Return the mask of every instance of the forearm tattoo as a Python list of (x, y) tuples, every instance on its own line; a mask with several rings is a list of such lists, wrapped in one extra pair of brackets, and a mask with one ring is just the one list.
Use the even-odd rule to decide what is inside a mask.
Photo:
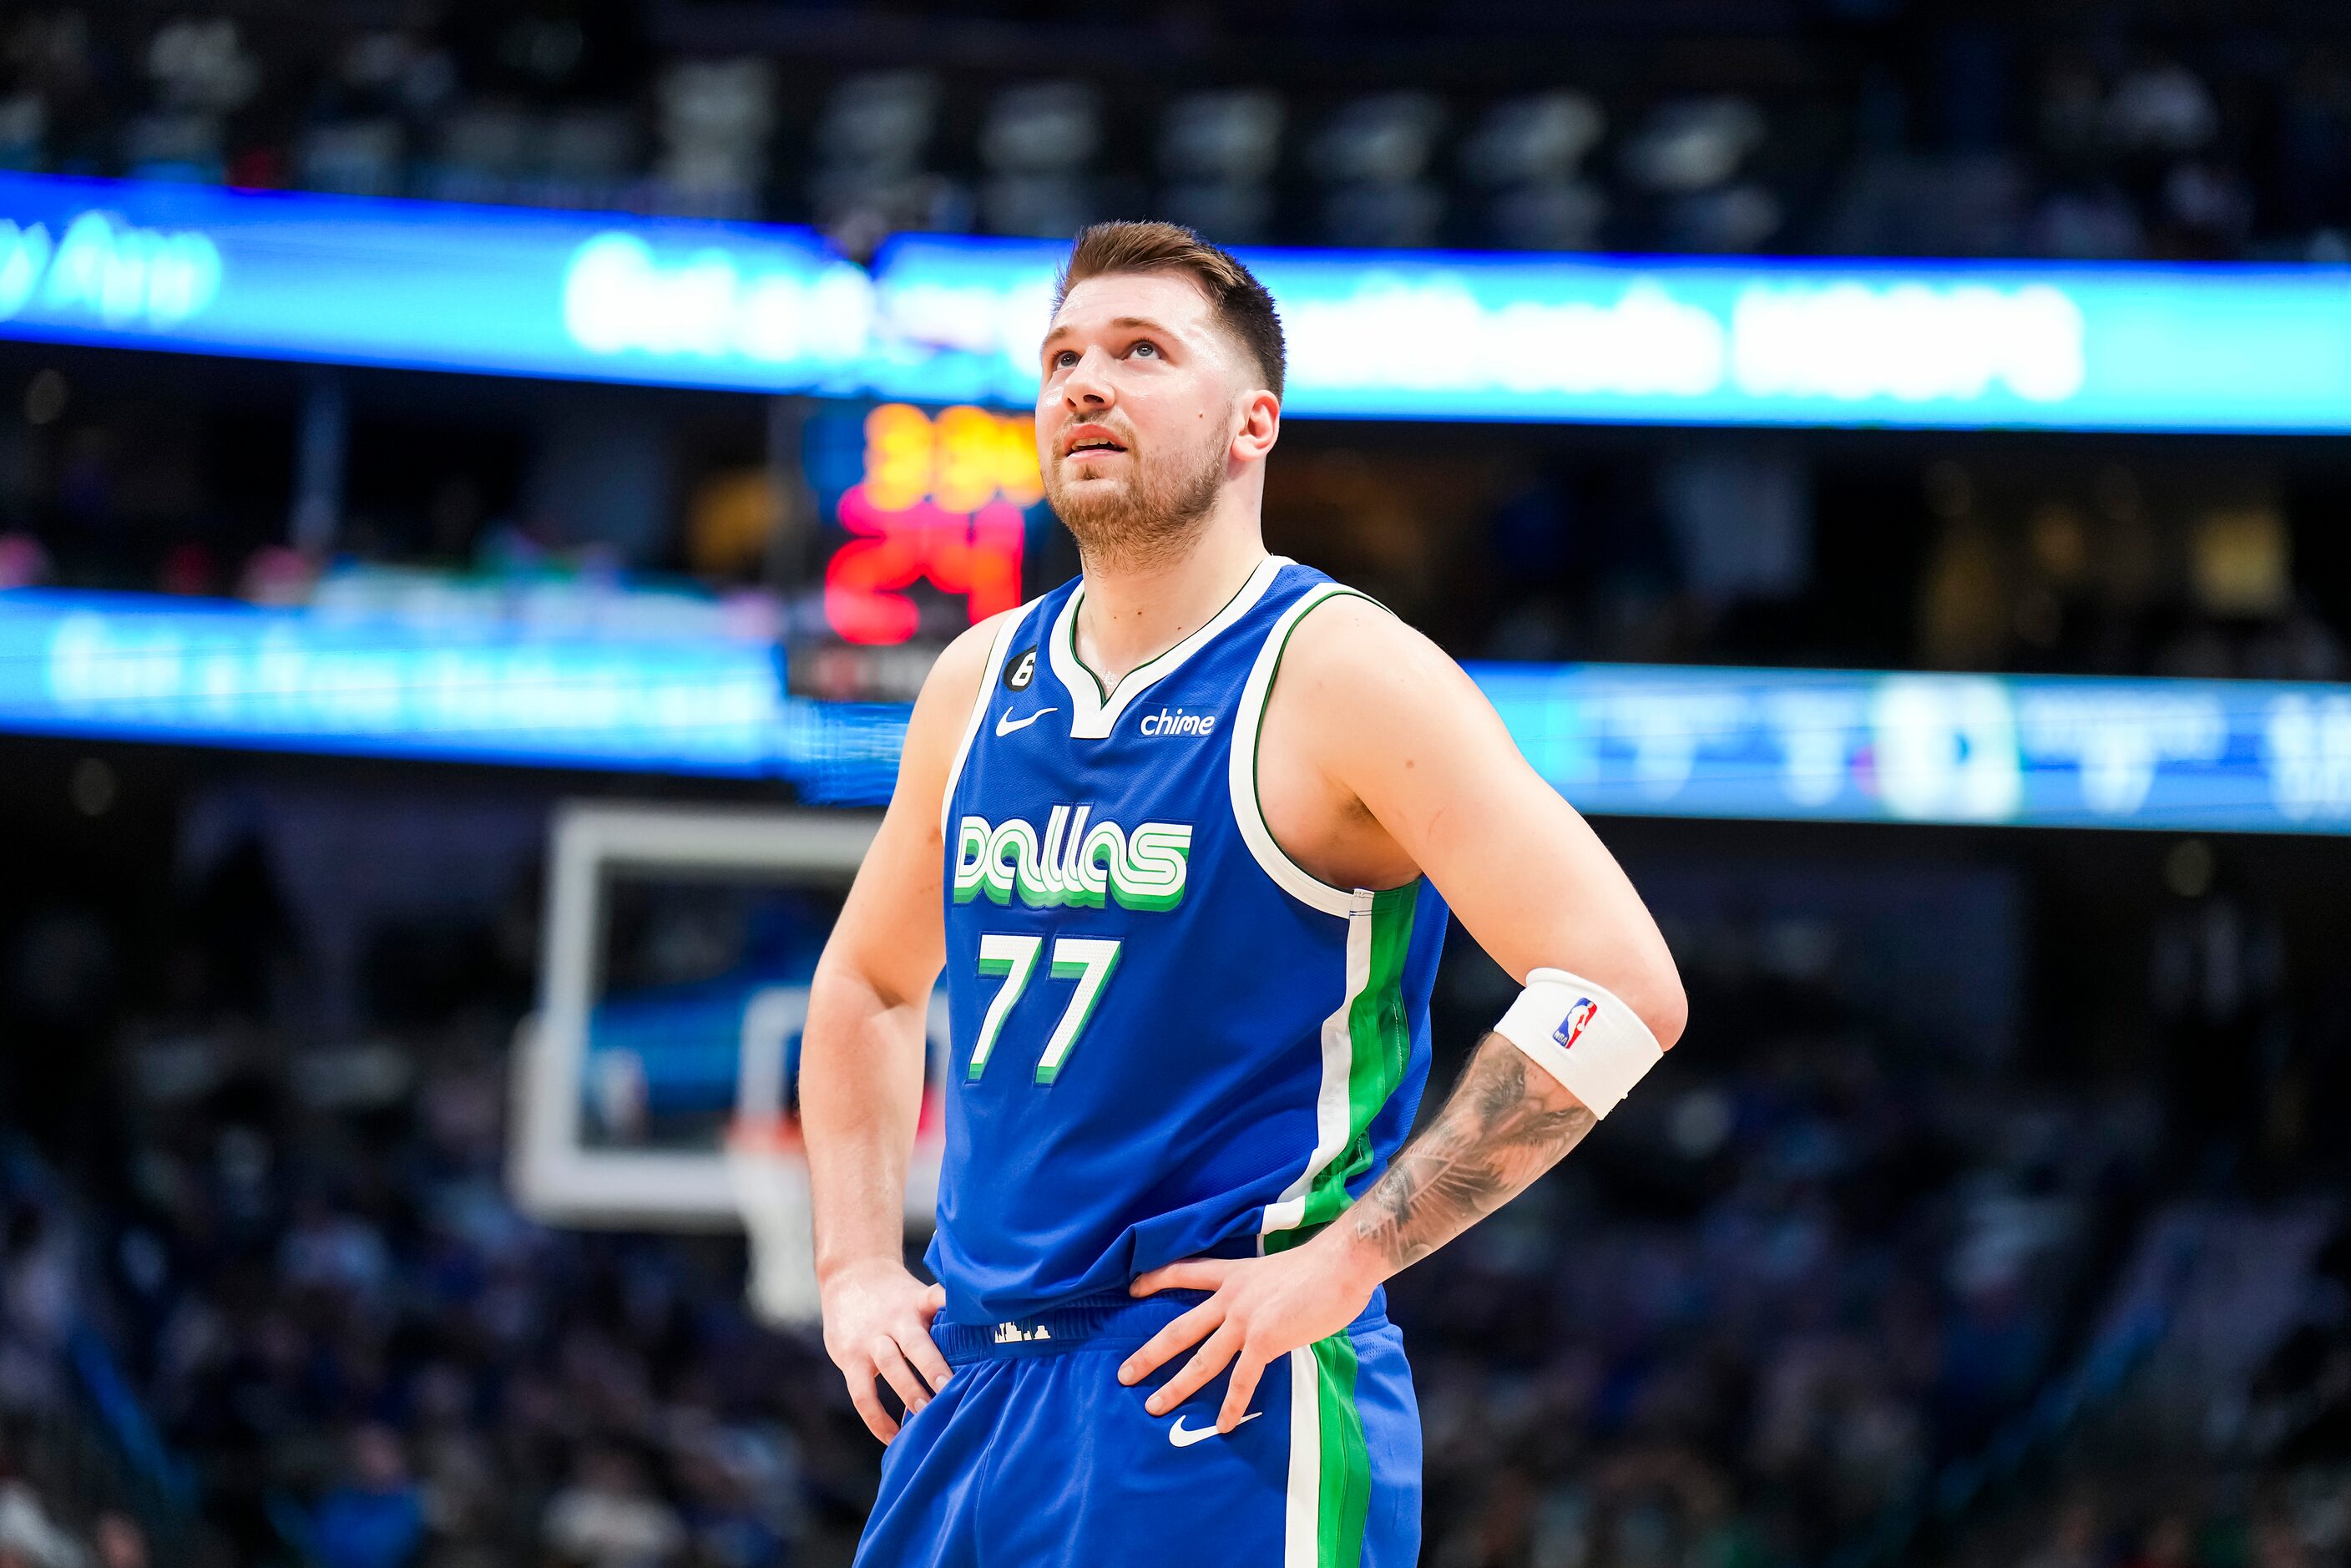
[(1599, 1119), (1503, 1036), (1486, 1035), (1450, 1096), (1430, 1124), (1401, 1151), (1377, 1183), (1348, 1212), (1357, 1238), (1398, 1270), (1429, 1254), (1518, 1194), (1580, 1143)]

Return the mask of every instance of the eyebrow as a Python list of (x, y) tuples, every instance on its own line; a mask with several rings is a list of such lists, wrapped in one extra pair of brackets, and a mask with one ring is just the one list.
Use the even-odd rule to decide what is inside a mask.
[[(1134, 329), (1173, 338), (1176, 334), (1172, 329), (1153, 319), (1135, 316), (1123, 316), (1113, 319), (1106, 324), (1109, 328)], [(1059, 340), (1073, 332), (1075, 329), (1067, 325), (1056, 325), (1047, 335), (1040, 344), (1040, 355), (1049, 350)]]

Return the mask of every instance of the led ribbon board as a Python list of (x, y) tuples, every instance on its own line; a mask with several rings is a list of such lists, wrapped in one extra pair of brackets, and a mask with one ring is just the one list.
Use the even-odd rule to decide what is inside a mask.
[(1604, 814), (2218, 831), (2351, 831), (2351, 687), (2280, 683), (1482, 664), (1469, 668), (1531, 762), (1581, 809)]
[(855, 370), (869, 340), (870, 283), (864, 271), (831, 255), (812, 231), (788, 227), (671, 222), (579, 214), (20, 175), (0, 177), (0, 337), (354, 364), (769, 391), (814, 391)]
[[(2351, 686), (2249, 682), (2051, 678), (1636, 666), (1476, 664), (1469, 669), (1535, 767), (1581, 809), (1602, 814), (2351, 833)], [(703, 636), (459, 634), (395, 622), (152, 598), (19, 591), (0, 594), (0, 731), (463, 761), (787, 779), (812, 800), (873, 805), (888, 798), (904, 737), (905, 708), (789, 698), (769, 644)]]
[(705, 637), (625, 636), (588, 629), (567, 634), (427, 630), (392, 621), (141, 596), (15, 591), (0, 594), (0, 731), (288, 751), (706, 776), (789, 778), (811, 799), (830, 800), (887, 791), (904, 725), (904, 710), (787, 698), (778, 655), (768, 643)]
[[(1291, 343), (1288, 413), (1305, 417), (2238, 432), (2351, 432), (2351, 269), (2337, 267), (2137, 266), (1692, 259), (1394, 252), (1247, 252), (1280, 302)], [(807, 229), (19, 175), (0, 175), (0, 337), (516, 375), (1016, 406), (1030, 402), (1058, 245), (955, 237), (899, 237), (868, 271), (834, 256)]]
[[(2314, 267), (2002, 265), (1271, 250), (1241, 253), (1278, 300), (1290, 346), (1285, 413), (1308, 417), (2174, 431), (2351, 430), (2351, 268)], [(873, 371), (888, 396), (1030, 402), (1058, 245), (911, 235), (890, 242), (877, 260), (877, 329), (897, 337)]]

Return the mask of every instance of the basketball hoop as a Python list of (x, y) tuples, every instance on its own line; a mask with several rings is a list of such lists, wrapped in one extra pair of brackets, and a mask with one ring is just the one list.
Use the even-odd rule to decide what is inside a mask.
[(763, 1322), (775, 1326), (809, 1326), (819, 1321), (819, 1301), (813, 1255), (812, 1205), (804, 1143), (796, 1119), (785, 1114), (737, 1118), (730, 1124), (725, 1140), (726, 1164), (749, 1245), (750, 1269), (747, 1294), (754, 1313)]
[[(617, 901), (624, 895), (785, 897), (777, 917), (819, 936), (826, 902), (846, 892), (873, 837), (872, 821), (833, 811), (567, 802), (557, 815), (550, 848), (538, 1009), (517, 1030), (508, 1174), (517, 1201), (536, 1219), (564, 1226), (698, 1232), (743, 1227), (749, 1240), (748, 1306), (762, 1322), (802, 1328), (818, 1321), (810, 1175), (792, 1087), (812, 982), (745, 955), (724, 986), (676, 1015), (664, 999), (616, 981)], [(924, 1018), (926, 1090), (911, 1151), (903, 1210), (910, 1232), (933, 1228), (946, 1123), (942, 1086), (950, 1052), (946, 996), (935, 989)]]

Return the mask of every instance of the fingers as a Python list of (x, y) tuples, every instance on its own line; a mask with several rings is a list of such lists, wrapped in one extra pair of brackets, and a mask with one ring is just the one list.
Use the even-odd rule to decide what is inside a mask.
[(878, 1335), (870, 1352), (879, 1375), (899, 1396), (910, 1416), (928, 1403), (931, 1394), (924, 1385), (897, 1343), (887, 1335)]
[(1219, 1409), (1217, 1427), (1220, 1432), (1230, 1434), (1246, 1416), (1263, 1372), (1269, 1362), (1245, 1348), (1234, 1363), (1227, 1395)]
[(882, 1444), (887, 1445), (899, 1431), (898, 1424), (888, 1415), (876, 1392), (873, 1378), (869, 1372), (863, 1376), (854, 1370), (845, 1368), (843, 1375), (852, 1404), (869, 1429)]
[(888, 1383), (910, 1415), (925, 1406), (953, 1375), (931, 1334), (929, 1326), (944, 1309), (946, 1293), (939, 1284), (924, 1286), (893, 1262), (885, 1268), (862, 1270), (836, 1279), (824, 1301), (825, 1351), (841, 1370), (853, 1406), (876, 1438), (887, 1445), (901, 1430), (875, 1387), (877, 1380)]
[(933, 1392), (943, 1389), (952, 1375), (951, 1370), (925, 1327), (918, 1324), (912, 1333), (899, 1336), (898, 1343)]
[(1221, 1285), (1236, 1260), (1221, 1259), (1195, 1259), (1166, 1265), (1138, 1277), (1130, 1286), (1131, 1296), (1144, 1297), (1166, 1289), (1186, 1289), (1215, 1291)]
[(1178, 1373), (1146, 1400), (1145, 1408), (1153, 1416), (1164, 1416), (1200, 1389), (1230, 1362), (1242, 1343), (1242, 1334), (1229, 1321), (1220, 1325)]
[(908, 1417), (928, 1404), (935, 1391), (945, 1386), (953, 1374), (929, 1334), (918, 1323), (912, 1333), (896, 1336), (881, 1333), (853, 1352), (837, 1356), (854, 1407), (871, 1432), (886, 1446), (898, 1433), (901, 1424), (890, 1415), (875, 1389), (876, 1379), (885, 1382), (902, 1401)]
[(1214, 1298), (1187, 1311), (1157, 1332), (1123, 1363), (1117, 1375), (1122, 1385), (1133, 1385), (1154, 1372), (1180, 1351), (1196, 1343), (1224, 1320), (1225, 1308)]

